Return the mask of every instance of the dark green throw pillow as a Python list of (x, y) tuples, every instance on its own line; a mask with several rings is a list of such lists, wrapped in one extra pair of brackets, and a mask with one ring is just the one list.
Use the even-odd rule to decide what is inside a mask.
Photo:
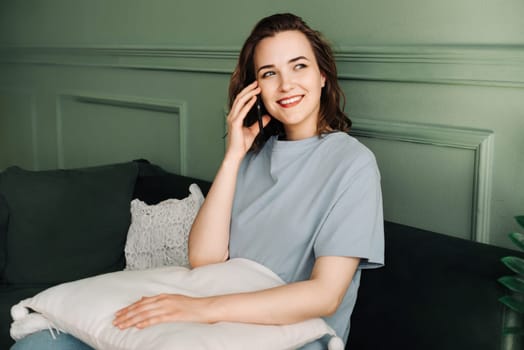
[(124, 250), (127, 233), (130, 223), (130, 203), (137, 174), (137, 163), (126, 163), (80, 169), (39, 171), (29, 171), (14, 167), (6, 169), (0, 176), (0, 195), (4, 196), (8, 206), (9, 212), (6, 240), (6, 255), (5, 278), (8, 283), (59, 283), (122, 269), (125, 265)]

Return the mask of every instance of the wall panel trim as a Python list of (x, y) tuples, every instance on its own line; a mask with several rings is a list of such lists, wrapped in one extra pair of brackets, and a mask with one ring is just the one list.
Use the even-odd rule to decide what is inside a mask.
[(425, 144), (433, 146), (472, 150), (475, 158), (474, 167), (474, 185), (472, 203), (472, 226), (471, 239), (480, 242), (489, 243), (490, 227), (490, 214), (494, 135), (492, 131), (451, 126), (397, 122), (359, 118), (352, 118), (353, 124), (351, 135), (387, 140)]
[(397, 46), (343, 47), (337, 54), (337, 60), (340, 78), (354, 80), (440, 84), (486, 86), (524, 88), (524, 45), (401, 45)]
[(63, 138), (63, 124), (62, 102), (64, 98), (68, 98), (73, 99), (79, 102), (99, 104), (120, 107), (124, 107), (136, 109), (143, 109), (151, 111), (175, 113), (179, 115), (179, 152), (180, 164), (177, 172), (182, 175), (187, 175), (188, 168), (187, 147), (187, 131), (188, 121), (187, 104), (185, 101), (156, 99), (134, 96), (120, 96), (78, 91), (62, 91), (57, 94), (56, 101), (56, 120), (57, 142), (57, 160), (59, 168), (64, 168), (65, 164)]
[[(445, 84), (524, 88), (524, 45), (401, 45), (399, 46), (359, 46), (338, 48), (335, 52), (340, 79), (352, 80)], [(200, 72), (230, 75), (236, 64), (239, 48), (223, 47), (181, 47), (115, 46), (109, 47), (93, 46), (90, 47), (0, 47), (0, 62), (17, 64), (91, 66), (112, 67), (118, 68)]]

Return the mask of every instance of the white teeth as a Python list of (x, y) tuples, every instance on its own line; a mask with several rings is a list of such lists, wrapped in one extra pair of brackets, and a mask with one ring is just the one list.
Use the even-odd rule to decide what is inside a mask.
[(280, 104), (284, 105), (293, 103), (298, 101), (303, 97), (299, 96), (296, 96), (291, 98), (279, 101)]

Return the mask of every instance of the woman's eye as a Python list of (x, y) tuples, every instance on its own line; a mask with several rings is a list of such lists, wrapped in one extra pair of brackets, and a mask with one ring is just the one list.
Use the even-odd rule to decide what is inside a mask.
[(262, 76), (264, 78), (275, 75), (275, 72), (271, 71), (267, 71), (263, 73)]
[(295, 67), (295, 69), (300, 70), (298, 69), (302, 69), (308, 67), (304, 64), (300, 63), (301, 64), (297, 64)]

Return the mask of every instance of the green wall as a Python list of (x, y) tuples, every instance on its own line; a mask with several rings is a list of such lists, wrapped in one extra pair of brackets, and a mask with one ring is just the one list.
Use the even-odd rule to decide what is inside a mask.
[(320, 29), (332, 42), (336, 51), (340, 81), (348, 97), (348, 112), (354, 120), (354, 135), (375, 151), (382, 173), (386, 219), (464, 238), (510, 247), (506, 233), (516, 229), (511, 217), (524, 212), (524, 2), (515, 0), (478, 2), (474, 0), (419, 1), (415, 0), (321, 1), (306, 0), (280, 1), (137, 1), (5, 0), (0, 3), (0, 169), (15, 164), (31, 169), (69, 168), (145, 157), (173, 171), (212, 180), (222, 156), (227, 83), (242, 42), (258, 19), (271, 13), (289, 11), (303, 16), (313, 28)]

